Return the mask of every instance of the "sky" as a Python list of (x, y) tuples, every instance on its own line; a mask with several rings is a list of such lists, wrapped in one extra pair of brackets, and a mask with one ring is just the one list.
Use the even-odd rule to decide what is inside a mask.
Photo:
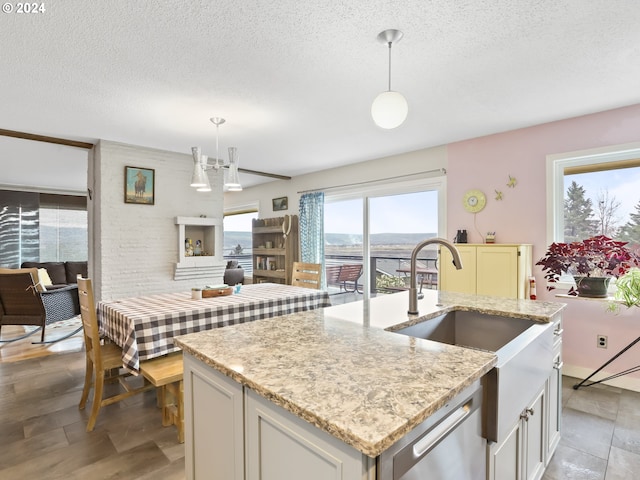
[(631, 168), (588, 173), (565, 176), (565, 196), (568, 187), (573, 180), (586, 190), (586, 196), (592, 200), (592, 204), (596, 207), (598, 194), (607, 190), (610, 198), (615, 197), (615, 200), (621, 204), (618, 210), (616, 217), (620, 218), (618, 225), (621, 226), (628, 222), (630, 213), (636, 213), (636, 206), (640, 200), (640, 167)]
[[(370, 229), (372, 234), (381, 233), (438, 233), (438, 219), (437, 192), (433, 191), (405, 194), (371, 198), (370, 205)], [(359, 199), (345, 201), (325, 203), (325, 233), (361, 233), (363, 228), (362, 209), (363, 201)]]

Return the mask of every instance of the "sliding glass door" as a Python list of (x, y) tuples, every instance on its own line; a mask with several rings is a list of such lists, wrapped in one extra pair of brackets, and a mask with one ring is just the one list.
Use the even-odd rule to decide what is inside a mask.
[[(411, 252), (417, 244), (426, 239), (440, 235), (446, 231), (444, 209), (445, 177), (438, 177), (407, 185), (386, 186), (382, 189), (369, 189), (365, 191), (333, 194), (325, 192), (325, 259), (327, 267), (327, 283), (334, 304), (358, 300), (373, 296), (401, 291), (408, 288), (410, 279), (409, 273)], [(422, 251), (419, 257), (417, 281), (422, 283), (423, 288), (437, 288), (436, 246), (430, 246)], [(356, 280), (338, 281), (341, 265), (343, 274), (357, 272), (357, 265), (361, 266), (361, 274)]]
[[(409, 286), (410, 255), (414, 247), (422, 241), (438, 235), (438, 192), (433, 190), (405, 194), (389, 195), (369, 198), (370, 288), (371, 295), (379, 293), (391, 293), (402, 290)], [(434, 270), (436, 267), (437, 249), (435, 245), (422, 250), (418, 266), (421, 273), (421, 280), (429, 287), (437, 287), (437, 274)], [(425, 277), (427, 271), (430, 271), (429, 278)]]

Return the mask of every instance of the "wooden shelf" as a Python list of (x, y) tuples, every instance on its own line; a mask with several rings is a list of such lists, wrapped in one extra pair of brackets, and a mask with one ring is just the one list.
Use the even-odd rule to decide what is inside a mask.
[[(287, 237), (283, 236), (283, 224), (286, 217), (281, 217), (262, 219), (253, 219), (252, 224), (252, 240), (253, 248), (252, 255), (254, 284), (266, 280), (284, 284), (290, 284), (293, 262), (298, 261), (298, 219), (296, 215), (287, 216), (287, 222), (291, 221), (291, 227)], [(273, 265), (276, 269), (264, 268)], [(267, 244), (276, 248), (266, 248)]]
[(255, 270), (254, 268), (254, 278), (257, 277), (265, 277), (281, 279), (285, 279), (286, 272), (283, 270)]
[(265, 256), (271, 256), (286, 255), (287, 251), (286, 249), (274, 248), (266, 249), (268, 248), (257, 248), (253, 247), (253, 253), (258, 255)]

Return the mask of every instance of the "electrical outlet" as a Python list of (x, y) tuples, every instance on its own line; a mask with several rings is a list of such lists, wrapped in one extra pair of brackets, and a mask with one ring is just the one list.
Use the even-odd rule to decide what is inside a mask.
[(606, 349), (607, 348), (608, 338), (607, 336), (603, 335), (597, 335), (597, 347)]

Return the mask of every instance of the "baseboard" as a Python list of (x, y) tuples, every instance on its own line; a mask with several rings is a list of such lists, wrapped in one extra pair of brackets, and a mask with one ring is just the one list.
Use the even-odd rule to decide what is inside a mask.
[[(603, 384), (636, 392), (640, 392), (640, 379), (627, 375), (614, 378), (602, 383)], [(562, 375), (573, 377), (580, 379), (584, 379), (593, 373), (593, 369), (568, 365), (565, 363), (562, 369)], [(603, 371), (596, 375), (590, 380), (597, 381), (601, 378), (611, 375), (612, 373)]]

